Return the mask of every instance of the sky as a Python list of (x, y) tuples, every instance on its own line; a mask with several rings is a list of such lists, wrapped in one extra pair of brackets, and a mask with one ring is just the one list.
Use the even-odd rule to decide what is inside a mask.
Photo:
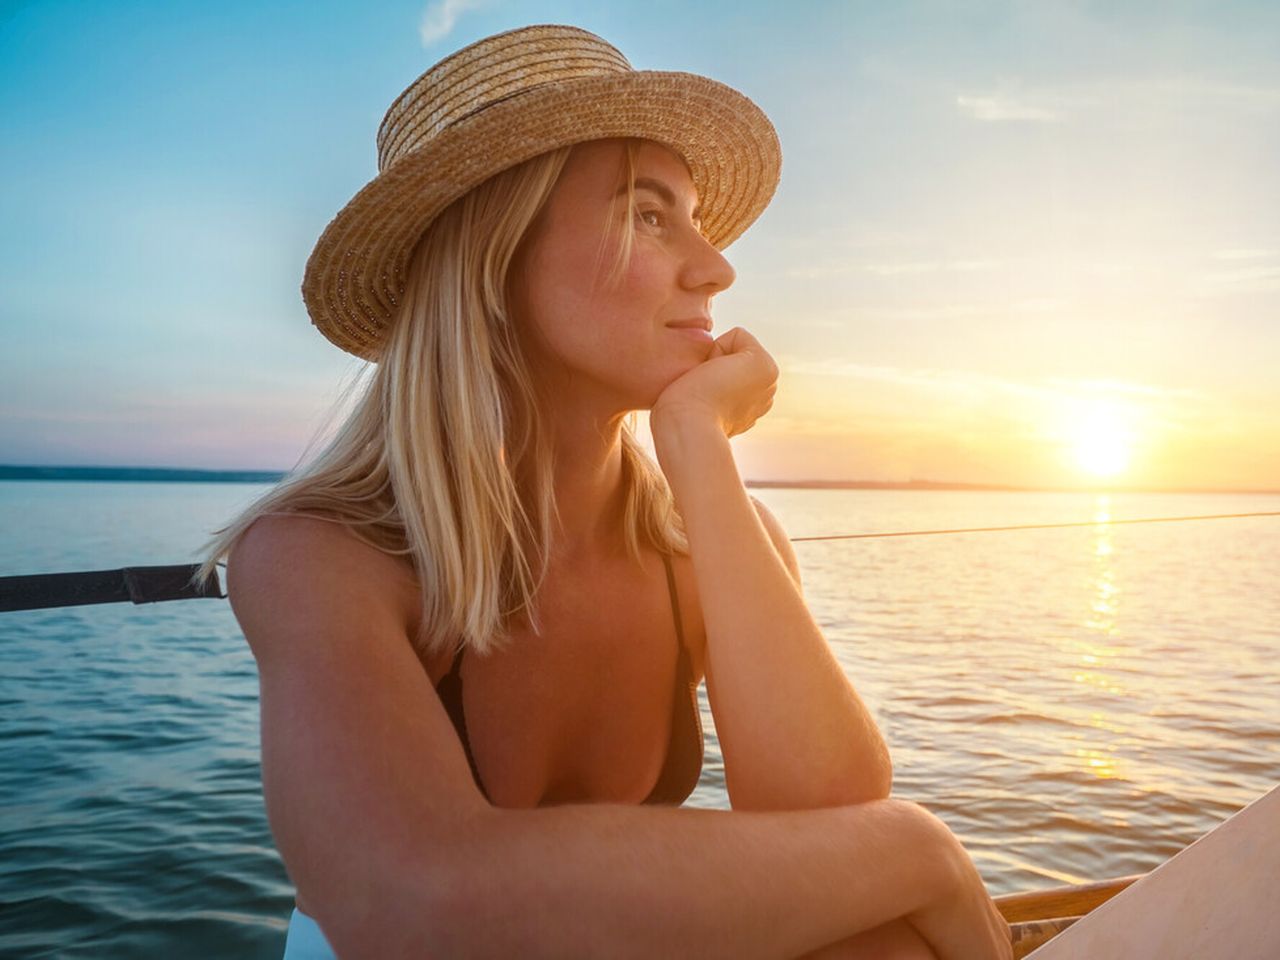
[(289, 470), (305, 453), (360, 365), (312, 330), (298, 291), (305, 261), (326, 223), (376, 172), (374, 136), (386, 106), (432, 62), (485, 35), (532, 23), (576, 23), (610, 40), (637, 67), (707, 74), (748, 94), (773, 119), (783, 147), (783, 177), (771, 207), (727, 252), (738, 279), (715, 303), (717, 330), (746, 326), (779, 361), (782, 373), (774, 411), (733, 444), (746, 479), (911, 480), (1082, 488), (1280, 489), (1280, 4), (1217, 2), (615, 2), (134, 2), (0, 2), (0, 423), (0, 464), (112, 465)]

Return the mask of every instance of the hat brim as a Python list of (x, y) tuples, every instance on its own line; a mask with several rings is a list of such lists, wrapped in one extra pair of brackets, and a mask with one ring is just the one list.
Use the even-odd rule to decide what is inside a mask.
[(496, 103), (448, 128), (421, 148), (404, 156), (360, 190), (327, 226), (308, 260), (301, 291), (313, 323), (331, 342), (358, 356), (375, 361), (404, 289), (408, 257), (424, 230), (449, 204), (496, 173), (551, 150), (596, 139), (641, 138), (663, 144), (685, 160), (701, 202), (703, 231), (717, 248), (724, 249), (755, 220), (771, 200), (780, 176), (781, 154), (776, 134), (768, 118), (751, 100), (726, 85), (699, 75), (675, 72), (633, 71), (547, 84)]

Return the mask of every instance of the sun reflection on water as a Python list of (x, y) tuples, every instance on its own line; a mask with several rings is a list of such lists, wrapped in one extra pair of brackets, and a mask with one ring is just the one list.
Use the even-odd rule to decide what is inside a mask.
[[(1094, 509), (1094, 534), (1092, 548), (1092, 578), (1089, 583), (1088, 612), (1082, 623), (1086, 633), (1078, 642), (1078, 661), (1071, 675), (1073, 682), (1079, 686), (1079, 696), (1094, 699), (1100, 694), (1112, 697), (1123, 697), (1129, 692), (1113, 672), (1108, 669), (1110, 661), (1123, 650), (1114, 640), (1120, 635), (1117, 623), (1121, 590), (1116, 580), (1110, 496), (1103, 493), (1096, 498)], [(1066, 753), (1071, 765), (1101, 779), (1122, 778), (1121, 761), (1114, 752), (1114, 742), (1095, 742), (1076, 736)], [(1092, 710), (1089, 726), (1096, 732), (1123, 733), (1118, 717), (1109, 716), (1105, 711)]]
[(1074, 756), (1084, 769), (1100, 779), (1115, 779), (1120, 778), (1119, 761), (1115, 756), (1102, 750), (1090, 748), (1079, 748), (1074, 751)]

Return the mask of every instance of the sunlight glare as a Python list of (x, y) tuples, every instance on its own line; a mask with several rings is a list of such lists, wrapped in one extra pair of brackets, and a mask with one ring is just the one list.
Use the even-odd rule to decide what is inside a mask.
[(1082, 471), (1098, 477), (1113, 477), (1123, 472), (1129, 465), (1132, 445), (1132, 435), (1125, 413), (1117, 404), (1100, 400), (1095, 400), (1081, 410), (1080, 415), (1073, 425), (1075, 463)]

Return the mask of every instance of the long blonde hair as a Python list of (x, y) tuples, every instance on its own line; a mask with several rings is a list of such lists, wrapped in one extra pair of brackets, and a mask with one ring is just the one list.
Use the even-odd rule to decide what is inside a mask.
[[(196, 579), (205, 581), (252, 523), (264, 514), (306, 514), (340, 522), (362, 541), (388, 553), (411, 557), (421, 588), (422, 618), (415, 646), (428, 657), (464, 645), (483, 656), (508, 640), (510, 618), (522, 613), (538, 629), (535, 596), (548, 568), (548, 547), (557, 516), (552, 479), (552, 452), (519, 328), (509, 311), (511, 266), (521, 244), (552, 191), (572, 148), (561, 148), (500, 173), (454, 202), (426, 229), (409, 262), (406, 289), (369, 384), (334, 437), (312, 462), (298, 469), (213, 536)], [(639, 563), (645, 546), (665, 553), (688, 552), (684, 529), (665, 478), (635, 437), (633, 413), (622, 424), (621, 439), (625, 504), (623, 522), (628, 554)], [(634, 189), (636, 142), (626, 142), (623, 170), (630, 198)], [(630, 255), (633, 224), (628, 216), (614, 271)]]

